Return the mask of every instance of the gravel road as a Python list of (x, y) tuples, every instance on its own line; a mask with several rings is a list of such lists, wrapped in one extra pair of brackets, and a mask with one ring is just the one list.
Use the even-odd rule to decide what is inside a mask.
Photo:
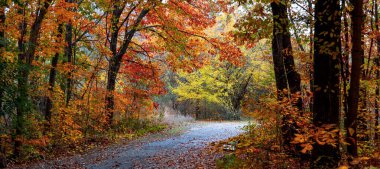
[(22, 167), (20, 168), (34, 168), (38, 169), (49, 168), (87, 168), (91, 169), (128, 168), (210, 168), (214, 168), (215, 157), (205, 153), (205, 148), (209, 143), (226, 139), (237, 135), (243, 132), (242, 128), (247, 122), (192, 122), (179, 134), (172, 135), (165, 133), (152, 134), (134, 141), (123, 144), (118, 144), (101, 149), (94, 150), (82, 155), (78, 155), (47, 161), (43, 161), (32, 166)]

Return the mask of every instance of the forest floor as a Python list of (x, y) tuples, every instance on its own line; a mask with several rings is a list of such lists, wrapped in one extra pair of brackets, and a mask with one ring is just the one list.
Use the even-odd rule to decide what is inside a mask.
[(223, 155), (219, 153), (214, 153), (210, 154), (207, 150), (208, 145), (212, 143), (230, 138), (245, 132), (241, 129), (248, 122), (227, 122), (229, 121), (215, 122), (195, 121), (179, 125), (174, 125), (169, 129), (162, 132), (145, 136), (136, 140), (123, 142), (97, 149), (92, 150), (84, 154), (50, 160), (41, 161), (32, 165), (25, 166), (18, 166), (17, 168), (76, 168), (94, 168), (98, 169), (119, 168), (207, 168), (215, 168), (215, 160)]

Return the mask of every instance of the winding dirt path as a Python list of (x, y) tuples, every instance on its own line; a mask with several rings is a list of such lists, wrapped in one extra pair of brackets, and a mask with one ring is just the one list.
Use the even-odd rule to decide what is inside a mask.
[(63, 158), (50, 161), (45, 161), (26, 168), (83, 168), (98, 169), (121, 168), (196, 168), (214, 168), (215, 156), (211, 156), (205, 153), (205, 148), (209, 143), (229, 138), (237, 135), (243, 132), (242, 127), (247, 123), (243, 122), (195, 122), (189, 125), (182, 134), (169, 136), (164, 136), (166, 133), (153, 134), (125, 144), (120, 144), (112, 146), (99, 150), (94, 150), (86, 154)]

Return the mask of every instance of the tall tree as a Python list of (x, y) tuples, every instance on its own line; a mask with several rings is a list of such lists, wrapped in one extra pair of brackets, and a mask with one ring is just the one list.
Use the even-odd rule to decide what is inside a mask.
[[(376, 67), (375, 71), (375, 75), (377, 83), (376, 82), (375, 97), (375, 126), (378, 126), (379, 124), (379, 104), (378, 100), (380, 95), (380, 85), (379, 81), (380, 77), (380, 69), (379, 71), (380, 65), (380, 38), (379, 34), (376, 38), (377, 51), (377, 55), (375, 59), (374, 58), (374, 63)], [(374, 6), (375, 24), (376, 31), (379, 31), (379, 17), (377, 0), (372, 1), (374, 2)], [(379, 138), (378, 133), (375, 133), (375, 139), (377, 139)]]
[[(52, 113), (53, 104), (52, 99), (54, 92), (54, 88), (56, 81), (57, 69), (58, 61), (60, 54), (59, 52), (56, 52), (51, 61), (51, 66), (49, 76), (48, 88), (48, 92), (49, 92), (46, 98), (46, 106), (44, 112), (46, 123), (47, 124), (45, 130), (45, 132), (49, 130), (50, 130), (50, 126)], [(61, 23), (58, 27), (58, 32), (57, 39), (60, 40), (61, 40), (62, 35), (63, 31), (63, 26)]]
[(24, 133), (25, 128), (24, 123), (25, 113), (28, 112), (30, 107), (27, 106), (29, 101), (28, 92), (28, 87), (30, 71), (32, 64), (34, 60), (34, 56), (37, 46), (37, 41), (39, 36), (42, 23), (47, 13), (50, 6), (51, 6), (52, 0), (46, 0), (40, 4), (35, 12), (36, 16), (31, 26), (30, 31), (30, 35), (27, 43), (24, 42), (27, 31), (26, 25), (27, 26), (25, 13), (27, 12), (27, 8), (28, 4), (23, 4), (22, 7), (23, 8), (20, 12), (24, 13), (24, 17), (20, 24), (20, 36), (18, 40), (19, 55), (18, 56), (19, 67), (18, 74), (18, 91), (16, 107), (15, 132), (15, 138), (14, 155), (19, 157), (21, 150), (21, 144), (22, 146), (21, 138)]
[(363, 7), (363, 0), (350, 0), (354, 8), (351, 13), (352, 27), (352, 61), (351, 74), (349, 94), (348, 101), (348, 112), (346, 116), (347, 117), (346, 126), (347, 132), (348, 130), (347, 137), (347, 141), (349, 144), (347, 147), (348, 153), (355, 157), (357, 156), (357, 134), (356, 130), (357, 122), (358, 107), (360, 86), (360, 82), (362, 71), (362, 67), (364, 60), (364, 52), (362, 46), (362, 27), (364, 18)]
[(273, 2), (271, 3), (273, 18), (273, 25), (274, 23), (273, 29), (272, 50), (272, 54), (274, 66), (277, 91), (277, 94), (278, 100), (281, 100), (288, 95), (284, 95), (284, 90), (289, 88), (287, 86), (287, 81), (286, 72), (284, 64), (284, 51), (286, 48), (283, 41), (284, 41), (284, 33), (287, 29), (286, 12), (286, 8), (285, 4), (278, 2)]
[[(295, 99), (294, 104), (299, 110), (302, 110), (302, 103), (301, 98), (291, 98), (301, 92), (300, 83), (300, 75), (296, 72), (295, 68), (294, 59), (292, 53), (291, 37), (289, 29), (289, 22), (287, 10), (288, 0), (284, 0), (280, 1), (276, 1), (271, 3), (272, 12), (273, 16), (273, 28), (272, 51), (275, 72), (275, 76), (278, 95), (278, 100), (281, 100), (285, 97), (290, 97), (291, 99)], [(286, 114), (283, 119), (284, 123), (283, 132), (284, 144), (289, 146), (295, 132), (293, 124), (286, 124), (289, 118)], [(289, 93), (289, 89), (290, 91), (290, 96)]]
[[(315, 15), (314, 56), (314, 99), (313, 110), (314, 116), (313, 123), (318, 127), (323, 127), (327, 125), (333, 125), (338, 128), (339, 124), (339, 117), (340, 109), (339, 94), (340, 96), (339, 60), (341, 53), (341, 42), (340, 38), (341, 28), (341, 17), (340, 0), (331, 0), (327, 1), (321, 0), (317, 0), (315, 6)], [(316, 168), (323, 166), (336, 167), (339, 160), (339, 146), (331, 146), (333, 145), (315, 143), (313, 151), (313, 166)], [(338, 135), (335, 140), (338, 145)]]
[(342, 29), (344, 36), (344, 43), (342, 49), (342, 54), (340, 58), (340, 62), (342, 82), (343, 89), (341, 90), (343, 91), (342, 96), (342, 102), (343, 112), (346, 114), (348, 111), (348, 100), (347, 87), (349, 75), (349, 57), (351, 53), (350, 49), (350, 45), (349, 36), (350, 38), (349, 32), (350, 30), (347, 15), (348, 11), (346, 3), (346, 0), (342, 0), (342, 7), (343, 29)]
[[(126, 52), (134, 36), (137, 31), (137, 28), (140, 24), (143, 19), (148, 13), (150, 10), (150, 8), (143, 8), (135, 20), (131, 25), (128, 25), (131, 16), (130, 14), (134, 12), (138, 5), (143, 5), (139, 3), (137, 4), (131, 3), (133, 4), (128, 4), (127, 1), (112, 1), (112, 11), (110, 37), (110, 43), (109, 47), (111, 52), (112, 52), (112, 56), (109, 61), (107, 80), (106, 108), (107, 113), (109, 120), (109, 124), (111, 125), (113, 120), (114, 108), (114, 94), (116, 83), (117, 76), (120, 69), (122, 58)], [(127, 15), (123, 18), (121, 18), (126, 5), (130, 5), (130, 10)], [(119, 41), (120, 37), (120, 31), (124, 25), (126, 26), (124, 34), (124, 39), (121, 41)]]
[[(69, 71), (67, 74), (67, 76), (65, 88), (65, 101), (66, 107), (68, 106), (71, 98), (72, 92), (72, 76), (73, 54), (73, 29), (72, 20), (69, 21), (69, 22), (65, 24), (66, 31), (65, 36), (65, 41), (66, 45), (64, 51), (65, 58), (64, 62), (70, 67)], [(74, 0), (65, 0), (65, 2), (70, 3), (74, 3)], [(70, 10), (74, 10), (71, 8), (67, 9)]]
[[(5, 11), (7, 6), (7, 2), (5, 1), (1, 1), (0, 4), (0, 75), (3, 75), (3, 73), (6, 67), (6, 63), (4, 59), (3, 61), (4, 56), (3, 56), (6, 49), (6, 45), (5, 32), (5, 23), (6, 15)], [(0, 138), (0, 168), (4, 168), (7, 166), (6, 159), (6, 151), (5, 146), (3, 143), (6, 141), (2, 138)], [(4, 88), (2, 85), (0, 88), (0, 114), (2, 114), (3, 108), (3, 102)], [(2, 80), (0, 84), (4, 84)], [(6, 76), (1, 76), (4, 77)]]

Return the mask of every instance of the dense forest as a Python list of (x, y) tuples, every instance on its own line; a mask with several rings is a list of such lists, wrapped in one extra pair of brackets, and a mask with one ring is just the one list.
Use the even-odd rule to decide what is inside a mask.
[(0, 0), (0, 167), (4, 168), (37, 160), (45, 160), (67, 151), (73, 151), (97, 142), (115, 142), (119, 139), (133, 138), (164, 130), (171, 126), (162, 121), (168, 109), (181, 115), (199, 120), (252, 120), (246, 127), (247, 133), (232, 139), (239, 139), (236, 152), (217, 161), (224, 168), (317, 168), (353, 168), (380, 167), (380, 100), (380, 19), (379, 0), (146, 0)]

